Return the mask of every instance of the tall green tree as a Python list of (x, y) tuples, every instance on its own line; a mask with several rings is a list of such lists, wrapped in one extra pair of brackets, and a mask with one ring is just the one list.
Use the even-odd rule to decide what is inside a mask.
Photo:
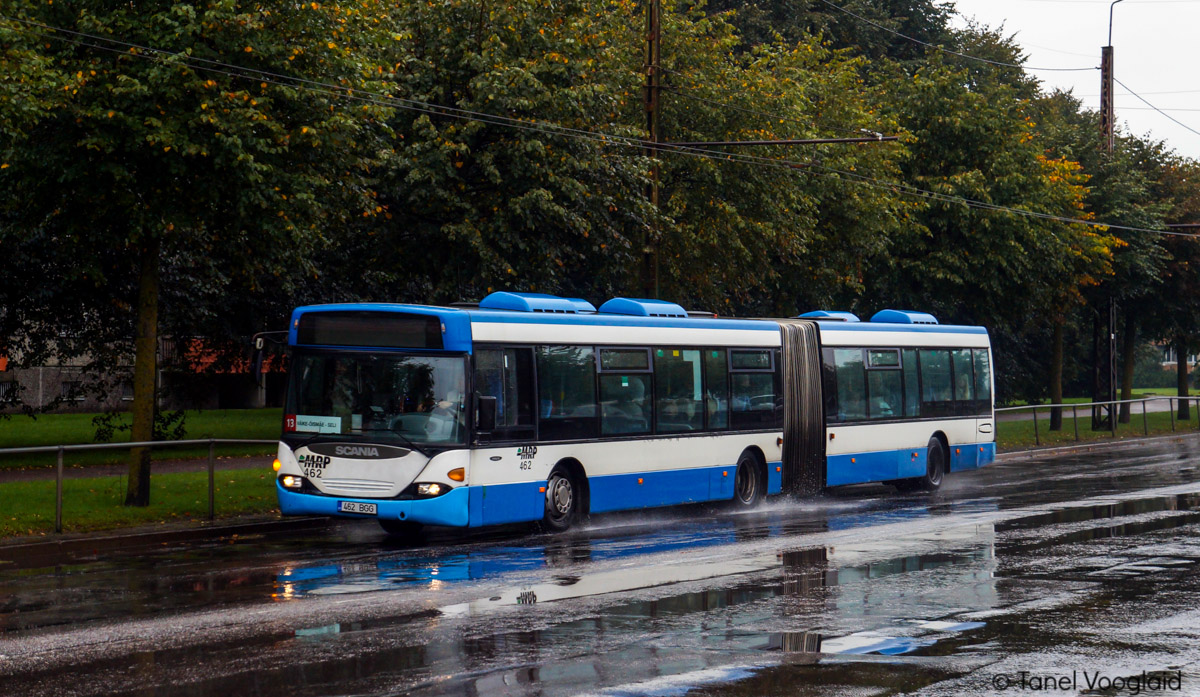
[[(26, 363), (49, 350), (111, 364), (116, 356), (133, 356), (133, 441), (152, 440), (156, 398), (157, 349), (163, 320), (172, 331), (202, 332), (197, 316), (220, 317), (242, 295), (299, 281), (316, 271), (313, 254), (338, 227), (378, 211), (371, 186), (385, 140), (390, 109), (344, 96), (346, 89), (380, 92), (392, 65), (380, 62), (378, 49), (389, 41), (383, 3), (320, 4), (220, 2), (201, 6), (162, 2), (115, 5), (106, 2), (50, 3), (10, 2), (0, 32), (8, 74), (4, 88), (14, 97), (1, 105), (0, 184), (9, 194), (0, 204), (0, 245), (17, 251), (16, 264), (41, 267), (44, 280), (14, 300), (23, 312), (6, 314), (2, 335), (31, 337), (22, 358)], [(127, 506), (149, 502), (149, 452), (138, 448), (131, 458)], [(336, 85), (311, 90), (296, 79)], [(191, 280), (215, 284), (219, 289), (186, 286)], [(163, 307), (163, 297), (176, 297), (178, 305)]]

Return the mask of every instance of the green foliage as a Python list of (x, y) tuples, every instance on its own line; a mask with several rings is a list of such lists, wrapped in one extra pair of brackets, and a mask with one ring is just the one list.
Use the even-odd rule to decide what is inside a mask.
[[(1039, 397), (1046, 391), (1051, 323), (1067, 329), (1065, 381), (1084, 382), (1093, 309), (1116, 299), (1147, 338), (1200, 335), (1195, 273), (1200, 250), (1192, 241), (1072, 224), (1057, 218), (1101, 220), (1138, 228), (1195, 220), (1200, 211), (1197, 165), (1158, 144), (1123, 135), (1113, 156), (1100, 155), (1097, 118), (1069, 94), (1042, 94), (1013, 39), (987, 27), (950, 28), (948, 7), (930, 0), (836, 0), (862, 20), (818, 0), (664, 2), (661, 137), (670, 142), (800, 139), (876, 132), (900, 135), (898, 143), (651, 150), (629, 141), (647, 136), (644, 92), (645, 3), (623, 0), (306, 3), (39, 3), (16, 0), (4, 14), (123, 42), (114, 44), (11, 21), (0, 22), (0, 184), (11, 194), (0, 202), (0, 241), (12, 259), (0, 298), (0, 334), (17, 366), (76, 356), (106, 367), (125, 361), (132, 345), (139, 252), (161, 244), (161, 331), (173, 337), (202, 337), (224, 355), (213, 369), (228, 368), (244, 355), (238, 337), (279, 325), (294, 304), (361, 299), (430, 302), (474, 300), (496, 289), (543, 291), (590, 298), (643, 294), (636, 278), (645, 250), (656, 251), (662, 297), (730, 314), (790, 314), (819, 307), (869, 313), (886, 306), (930, 310), (946, 321), (988, 325), (997, 350), (1000, 397)], [(991, 62), (975, 61), (899, 37), (894, 32)], [(660, 206), (646, 197), (656, 168)]]
[[(18, 2), (10, 4), (5, 14), (101, 38), (83, 38), (11, 20), (0, 25), (6, 47), (4, 90), (21, 95), (0, 117), (0, 185), (9, 193), (0, 204), (0, 244), (12, 252), (16, 274), (39, 281), (23, 287), (6, 284), (0, 304), (0, 336), (23, 338), (14, 356), (22, 365), (41, 365), (51, 351), (61, 358), (84, 357), (109, 366), (128, 351), (132, 334), (138, 251), (158, 239), (162, 243), (162, 326), (165, 333), (222, 337), (248, 333), (262, 325), (264, 309), (279, 312), (283, 293), (318, 272), (320, 255), (330, 248), (328, 231), (375, 211), (372, 168), (380, 162), (390, 110), (371, 103), (297, 88), (266, 75), (270, 71), (369, 91), (381, 88), (380, 65), (364, 63), (362, 53), (386, 39), (364, 9), (276, 2), (248, 9), (230, 1), (205, 5)], [(205, 61), (238, 65), (233, 71)]]

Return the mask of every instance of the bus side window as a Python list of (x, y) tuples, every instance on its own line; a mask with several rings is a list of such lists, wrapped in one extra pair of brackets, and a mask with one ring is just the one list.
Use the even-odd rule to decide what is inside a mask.
[(650, 366), (649, 349), (639, 348), (603, 349), (599, 349), (599, 407), (601, 431), (602, 435), (651, 433), (653, 420), (652, 405), (653, 374)]
[(475, 389), (480, 395), (497, 397), (496, 430), (491, 436), (491, 440), (529, 439), (533, 437), (533, 378), (532, 349), (480, 349), (475, 352)]
[(729, 351), (731, 379), (731, 424), (734, 428), (761, 429), (774, 427), (781, 413), (776, 404), (776, 378), (772, 351), (768, 349), (733, 349)]
[(728, 367), (725, 349), (705, 349), (704, 352), (706, 428), (710, 430), (723, 430), (728, 428), (729, 400)]
[(859, 348), (834, 348), (833, 353), (837, 387), (838, 415), (840, 421), (853, 421), (867, 418), (867, 396), (864, 373), (863, 350)]
[(539, 388), (539, 439), (544, 440), (560, 440), (595, 437), (597, 430), (594, 350), (590, 347), (574, 346), (543, 346), (537, 348), (537, 368)]
[(902, 354), (902, 366), (904, 377), (905, 406), (903, 414), (907, 417), (920, 417), (920, 397), (916, 349), (903, 349)]
[(657, 431), (661, 433), (697, 431), (703, 429), (704, 413), (704, 403), (702, 391), (702, 376), (701, 351), (693, 349), (656, 348), (654, 352), (655, 378), (655, 403)]
[(902, 416), (903, 404), (902, 379), (899, 350), (895, 349), (867, 349), (868, 359), (868, 368), (867, 373), (869, 401), (869, 419), (893, 419)]
[(953, 410), (953, 388), (951, 374), (950, 350), (920, 349), (919, 355), (922, 391), (922, 416), (949, 416)]
[(989, 414), (991, 407), (991, 379), (988, 349), (973, 349), (975, 386), (976, 413), (983, 414)]
[(827, 423), (835, 423), (841, 421), (838, 403), (836, 369), (834, 362), (834, 349), (828, 348), (822, 348), (822, 386), (824, 401), (825, 416)]
[(972, 351), (968, 349), (956, 349), (951, 351), (954, 376), (954, 397), (955, 405), (954, 410), (956, 415), (971, 415), (975, 413), (974, 396), (974, 385)]

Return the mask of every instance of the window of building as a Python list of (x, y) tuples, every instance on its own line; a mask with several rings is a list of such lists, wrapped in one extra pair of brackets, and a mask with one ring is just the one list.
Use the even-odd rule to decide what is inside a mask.
[(82, 383), (76, 380), (65, 380), (60, 383), (60, 394), (63, 399), (75, 401), (83, 401), (85, 398)]

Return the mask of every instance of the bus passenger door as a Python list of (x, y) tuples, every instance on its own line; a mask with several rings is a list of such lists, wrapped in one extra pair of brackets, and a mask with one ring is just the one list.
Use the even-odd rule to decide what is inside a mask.
[(470, 504), (472, 525), (490, 525), (541, 519), (544, 508), (544, 495), (538, 490), (539, 480), (544, 480), (548, 473), (537, 466), (535, 442), (533, 349), (529, 348), (478, 348), (474, 353), (474, 391), (477, 397), (495, 398), (495, 426), (489, 430), (481, 430), (476, 413), (475, 449), (472, 454), (471, 483), (473, 490)]

